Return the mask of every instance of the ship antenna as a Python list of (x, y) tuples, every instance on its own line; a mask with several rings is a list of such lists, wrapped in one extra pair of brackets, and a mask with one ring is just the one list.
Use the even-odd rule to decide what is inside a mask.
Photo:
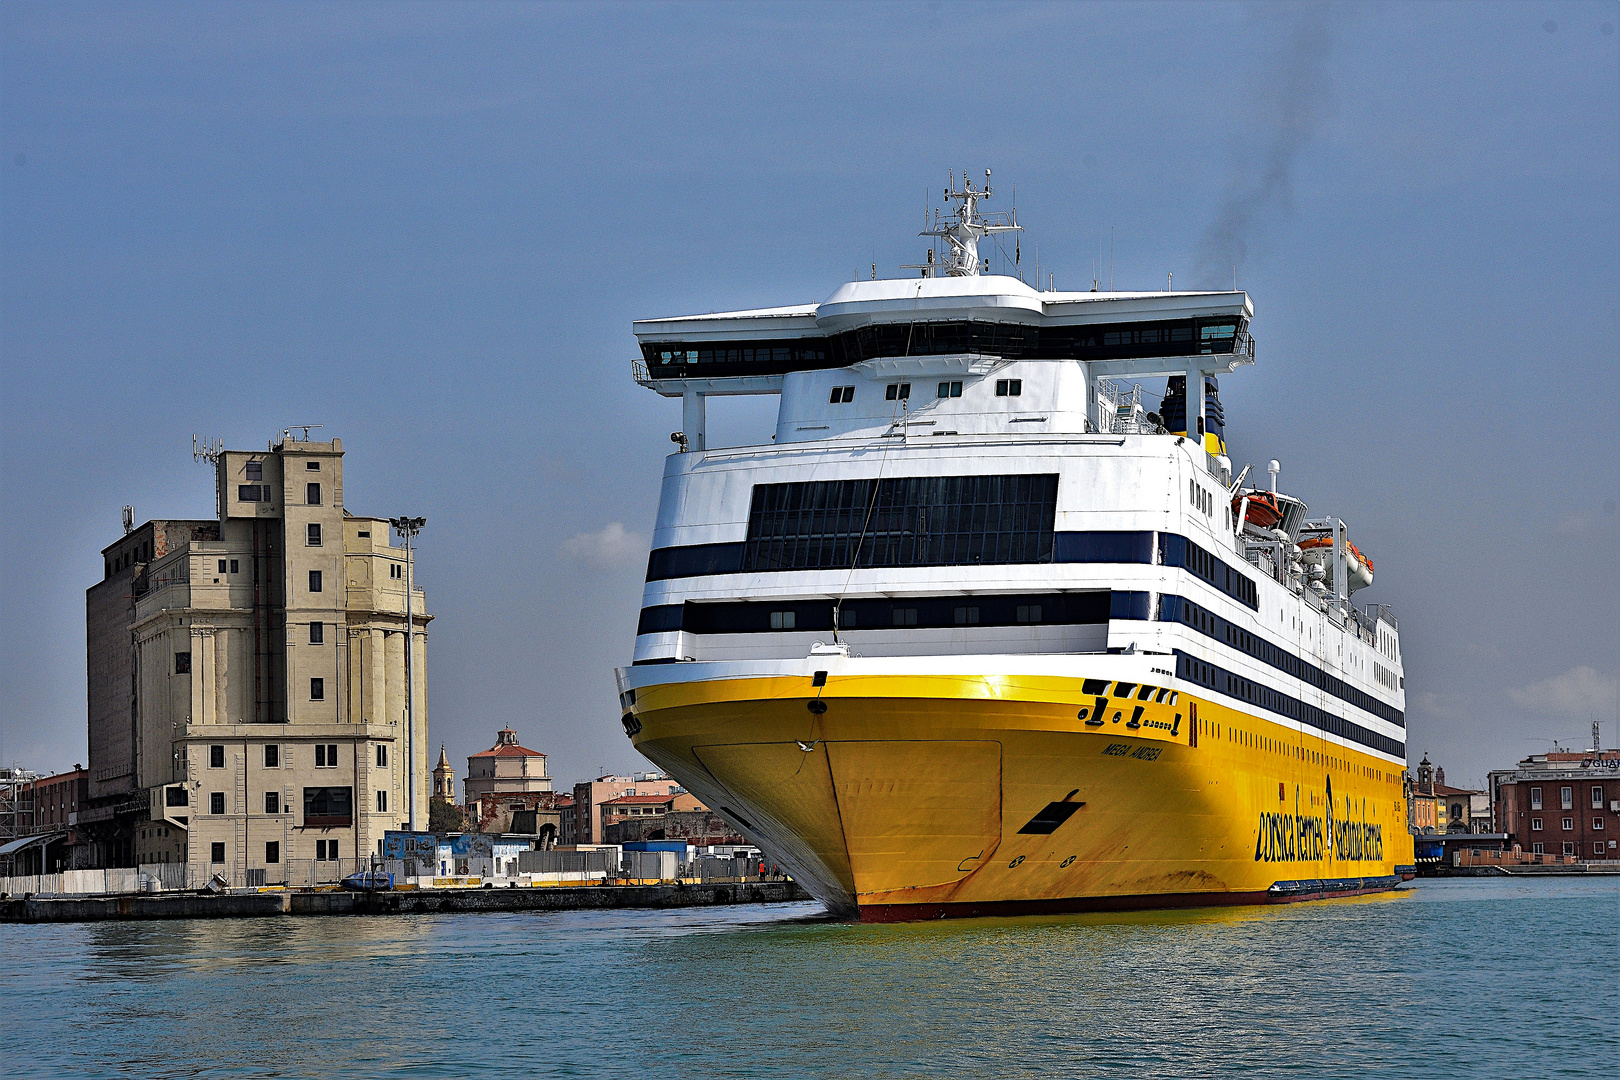
[(973, 189), (971, 180), (965, 173), (962, 185), (958, 189), (952, 169), (949, 173), (949, 186), (944, 193), (945, 201), (959, 203), (943, 216), (936, 216), (931, 228), (926, 228), (921, 235), (944, 239), (949, 247), (941, 261), (948, 276), (978, 276), (984, 268), (978, 254), (978, 242), (986, 236), (1020, 230), (1012, 214), (1006, 212), (980, 213), (979, 203), (993, 196), (988, 169), (986, 184), (982, 189)]

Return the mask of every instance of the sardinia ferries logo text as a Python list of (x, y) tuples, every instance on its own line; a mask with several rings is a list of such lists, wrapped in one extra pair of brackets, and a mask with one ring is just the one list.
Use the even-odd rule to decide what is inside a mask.
[(1273, 862), (1316, 861), (1329, 857), (1345, 861), (1382, 861), (1382, 825), (1365, 821), (1365, 800), (1362, 806), (1362, 820), (1352, 820), (1353, 809), (1347, 797), (1344, 819), (1335, 819), (1331, 782), (1328, 778), (1325, 814), (1317, 816), (1298, 813), (1299, 792), (1296, 787), (1296, 813), (1260, 812), (1254, 861)]

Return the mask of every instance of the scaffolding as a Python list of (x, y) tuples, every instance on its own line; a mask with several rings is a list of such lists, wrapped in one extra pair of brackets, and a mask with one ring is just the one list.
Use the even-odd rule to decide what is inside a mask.
[[(33, 784), (40, 778), (37, 773), (14, 766), (0, 766), (0, 849), (13, 841), (32, 835), (36, 830), (36, 819)], [(0, 855), (0, 875), (9, 875), (12, 869), (13, 855)]]

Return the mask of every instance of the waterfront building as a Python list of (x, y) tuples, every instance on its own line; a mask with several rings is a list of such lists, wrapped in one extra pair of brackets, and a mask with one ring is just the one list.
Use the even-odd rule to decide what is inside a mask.
[(662, 773), (639, 773), (632, 775), (605, 775), (576, 784), (574, 790), (574, 837), (563, 842), (577, 844), (605, 844), (600, 806), (607, 801), (629, 795), (669, 795), (681, 790), (681, 784)]
[(90, 809), (79, 817), (94, 833), (97, 865), (126, 865), (166, 840), (199, 878), (218, 873), (238, 884), (278, 882), (290, 861), (363, 858), (375, 851), (384, 831), (427, 821), (426, 597), (418, 586), (410, 599), (415, 723), (407, 726), (406, 588), (414, 576), (405, 548), (392, 546), (387, 518), (354, 516), (345, 506), (342, 444), (288, 438), (259, 451), (209, 449), (200, 455), (214, 465), (217, 520), (153, 520), (137, 527), (126, 509), (125, 535), (103, 550), (104, 579), (86, 591)]
[(516, 832), (542, 836), (544, 846), (554, 846), (560, 838), (560, 817), (555, 808), (557, 797), (547, 770), (547, 754), (521, 746), (514, 730), (508, 727), (500, 729), (493, 747), (468, 756), (468, 774), (463, 786), (467, 813), (477, 829), (494, 833)]
[(88, 851), (79, 841), (78, 817), (88, 803), (88, 774), (82, 765), (76, 764), (72, 771), (39, 777), (27, 772), (27, 779), (18, 778), (16, 789), (7, 793), (0, 811), (10, 819), (0, 838), (0, 857), (11, 874), (50, 873), (86, 867)]
[(706, 812), (707, 808), (695, 796), (681, 790), (664, 794), (626, 795), (605, 801), (600, 806), (602, 833), (607, 843), (619, 843), (626, 839), (662, 839), (662, 836), (652, 837), (642, 830), (636, 830), (637, 834), (627, 837), (608, 831), (621, 822), (642, 822), (661, 819), (672, 812)]
[(605, 827), (606, 842), (610, 844), (625, 844), (644, 841), (682, 840), (694, 848), (712, 849), (717, 846), (749, 845), (745, 838), (721, 816), (705, 808), (692, 810), (671, 810), (657, 816), (620, 817)]
[(547, 772), (546, 754), (519, 745), (514, 729), (505, 726), (498, 732), (495, 744), (486, 750), (468, 756), (468, 773), (463, 787), (468, 806), (488, 795), (551, 792), (554, 788)]
[(1509, 834), (1524, 851), (1537, 855), (1575, 856), (1586, 862), (1620, 860), (1620, 749), (1594, 749), (1582, 751), (1560, 751), (1526, 757), (1514, 767), (1487, 774), (1496, 830)]

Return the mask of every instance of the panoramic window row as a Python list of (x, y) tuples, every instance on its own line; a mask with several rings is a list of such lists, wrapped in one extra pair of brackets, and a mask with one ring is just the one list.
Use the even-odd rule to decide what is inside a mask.
[(1182, 597), (1167, 594), (1160, 597), (1158, 621), (1179, 623), (1191, 627), (1299, 680), (1394, 724), (1404, 727), (1404, 713), (1390, 704), (1379, 700), (1310, 663), (1293, 652), (1241, 628)]
[(1191, 656), (1180, 650), (1175, 650), (1177, 661), (1177, 677), (1255, 706), (1396, 757), (1405, 757), (1404, 743), (1368, 729), (1348, 719), (1325, 711), (1277, 690)]
[(840, 630), (943, 629), (1037, 625), (1080, 625), (1105, 623), (1120, 610), (1132, 610), (1147, 603), (1147, 593), (1094, 592), (854, 599), (800, 601), (692, 602), (643, 608), (638, 625), (637, 635), (681, 631), (693, 634), (718, 634), (799, 631), (829, 632), (833, 629), (835, 606)]
[(643, 356), (653, 377), (672, 377), (697, 369), (708, 375), (737, 374), (776, 374), (788, 371), (846, 367), (864, 360), (888, 357), (974, 353), (1013, 359), (1102, 359), (1230, 353), (1245, 330), (1240, 320), (1230, 315), (1184, 320), (1081, 326), (1038, 326), (973, 320), (866, 325), (833, 335), (786, 341), (642, 343)]
[(745, 571), (1031, 563), (1051, 561), (1057, 484), (1056, 474), (931, 477), (841, 480), (755, 485), (741, 567)]

